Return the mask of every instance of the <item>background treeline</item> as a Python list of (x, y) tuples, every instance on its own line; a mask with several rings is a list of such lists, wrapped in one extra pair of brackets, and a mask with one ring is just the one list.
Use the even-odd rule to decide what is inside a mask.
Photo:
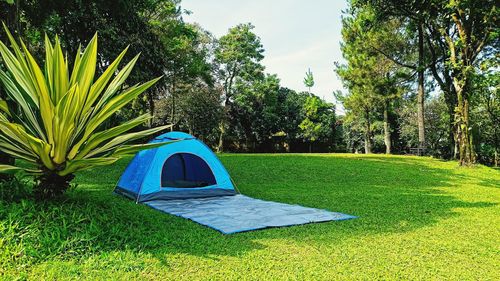
[[(498, 92), (498, 13), (494, 1), (371, 1), (351, 0), (349, 9), (344, 13), (342, 50), (346, 63), (331, 66), (343, 81), (347, 91), (334, 93), (345, 110), (345, 116), (335, 116), (335, 106), (306, 91), (299, 91), (282, 87), (277, 75), (266, 73), (261, 61), (264, 57), (264, 49), (251, 24), (241, 24), (231, 28), (219, 39), (196, 24), (187, 23), (182, 19), (186, 12), (178, 0), (115, 0), (103, 1), (49, 0), (30, 1), (0, 0), (0, 18), (27, 43), (29, 49), (43, 62), (42, 48), (45, 33), (52, 37), (57, 34), (68, 52), (73, 53), (88, 42), (95, 32), (99, 31), (99, 71), (103, 70), (122, 49), (129, 46), (129, 56), (142, 53), (130, 79), (130, 84), (163, 76), (159, 83), (112, 119), (107, 126), (113, 126), (147, 111), (155, 117), (149, 126), (175, 123), (175, 129), (188, 132), (200, 138), (219, 151), (266, 152), (351, 152), (408, 153), (410, 148), (419, 148), (427, 154), (445, 158), (458, 158), (464, 165), (478, 161), (490, 164), (499, 163), (500, 129), (500, 100)], [(309, 72), (304, 82), (305, 88), (314, 85)], [(0, 39), (5, 40), (5, 33), (0, 33)]]
[(419, 148), (414, 151), (449, 159), (458, 159), (463, 166), (479, 161), (488, 164), (499, 164), (500, 133), (499, 52), (499, 12), (494, 1), (442, 0), (401, 1), (391, 0), (351, 0), (349, 10), (344, 12), (342, 33), (343, 39), (341, 47), (346, 63), (336, 65), (336, 70), (348, 91), (336, 93), (346, 111), (344, 122), (344, 136), (349, 148), (354, 151), (399, 153), (409, 148)]
[(45, 58), (42, 49), (45, 32), (52, 38), (57, 34), (68, 52), (75, 53), (81, 45), (85, 45), (95, 32), (99, 32), (99, 71), (103, 71), (110, 62), (123, 49), (129, 45), (128, 60), (138, 53), (142, 53), (129, 80), (131, 84), (163, 76), (156, 86), (114, 117), (108, 126), (112, 126), (149, 111), (155, 117), (149, 126), (175, 124), (174, 129), (188, 132), (200, 138), (219, 151), (271, 152), (278, 151), (333, 151), (337, 142), (335, 138), (335, 126), (336, 122), (334, 106), (307, 92), (298, 92), (281, 86), (277, 75), (266, 73), (261, 61), (264, 57), (264, 49), (251, 24), (241, 24), (229, 29), (226, 35), (216, 38), (197, 24), (186, 23), (182, 18), (188, 12), (181, 8), (180, 1), (166, 0), (114, 0), (106, 1), (43, 0), (39, 1), (0, 1), (0, 18), (27, 43), (29, 49), (38, 55), (39, 62)]

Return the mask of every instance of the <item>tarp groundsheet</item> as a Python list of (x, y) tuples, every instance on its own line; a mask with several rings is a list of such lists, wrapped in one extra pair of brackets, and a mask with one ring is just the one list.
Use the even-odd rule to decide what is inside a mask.
[(177, 200), (156, 200), (144, 202), (149, 206), (160, 211), (192, 220), (198, 223), (212, 228), (225, 234), (229, 234), (272, 227), (278, 227), (305, 224), (309, 223), (351, 219), (357, 218), (354, 216), (318, 209), (261, 200), (252, 198), (240, 194), (232, 196), (227, 196), (203, 198), (197, 198)]

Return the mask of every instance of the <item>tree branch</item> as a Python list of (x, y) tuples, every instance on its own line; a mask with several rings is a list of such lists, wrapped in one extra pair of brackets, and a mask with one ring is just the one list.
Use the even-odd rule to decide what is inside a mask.
[(385, 52), (379, 49), (372, 45), (369, 45), (378, 52), (382, 54), (385, 57), (395, 63), (401, 66), (412, 69), (412, 70), (416, 70), (417, 68), (417, 66), (416, 65), (412, 65), (401, 62), (398, 60), (385, 53)]

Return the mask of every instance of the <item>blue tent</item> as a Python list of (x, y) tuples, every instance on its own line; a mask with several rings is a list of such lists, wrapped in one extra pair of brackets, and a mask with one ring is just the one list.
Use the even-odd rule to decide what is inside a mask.
[(157, 137), (151, 143), (177, 141), (154, 149), (145, 150), (138, 153), (128, 166), (119, 181), (115, 190), (116, 193), (126, 196), (140, 202), (163, 199), (201, 198), (236, 194), (234, 186), (228, 173), (218, 158), (205, 144), (189, 134), (181, 132), (170, 132)]

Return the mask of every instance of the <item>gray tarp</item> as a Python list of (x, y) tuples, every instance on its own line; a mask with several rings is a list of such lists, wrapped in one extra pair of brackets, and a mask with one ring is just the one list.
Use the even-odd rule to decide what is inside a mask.
[(278, 227), (304, 224), (309, 223), (351, 219), (357, 217), (353, 216), (319, 209), (261, 200), (252, 198), (238, 194), (239, 195), (229, 196), (175, 200), (156, 200), (144, 202), (149, 206), (160, 211), (192, 220), (198, 223), (215, 229), (225, 234), (229, 234), (271, 227)]

